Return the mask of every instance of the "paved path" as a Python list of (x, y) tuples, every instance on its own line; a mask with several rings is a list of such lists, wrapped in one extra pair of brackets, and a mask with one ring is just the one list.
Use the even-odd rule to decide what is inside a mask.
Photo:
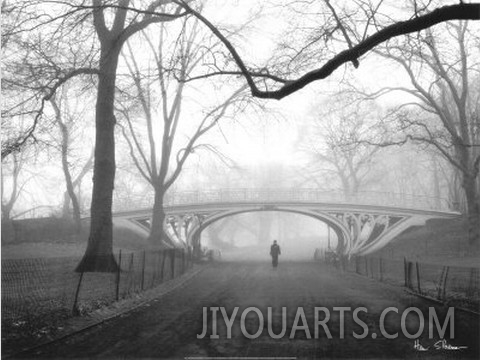
[[(228, 357), (259, 358), (263, 357), (304, 358), (419, 358), (450, 358), (479, 357), (479, 319), (455, 310), (455, 338), (447, 341), (451, 344), (468, 346), (468, 350), (432, 350), (420, 353), (414, 350), (414, 340), (406, 338), (402, 333), (400, 322), (402, 311), (411, 306), (418, 307), (428, 320), (428, 308), (432, 304), (406, 293), (401, 289), (353, 274), (344, 274), (315, 263), (281, 263), (278, 269), (273, 269), (266, 263), (231, 263), (212, 264), (179, 288), (131, 312), (61, 342), (24, 355), (28, 357), (61, 358), (79, 357), (84, 358), (187, 358)], [(197, 339), (197, 335), (203, 332), (203, 312), (205, 308), (224, 307), (228, 316), (239, 306), (238, 313), (232, 327), (231, 339), (227, 335), (227, 327), (219, 311), (216, 322), (212, 320), (212, 311), (208, 312), (208, 333), (203, 339)], [(328, 338), (324, 329), (319, 325), (318, 338), (315, 338), (314, 307), (326, 307), (332, 316), (326, 324), (332, 338)], [(275, 334), (282, 330), (281, 307), (287, 307), (286, 332), (281, 339), (273, 339), (268, 335), (267, 307), (273, 309), (272, 324)], [(240, 316), (247, 307), (257, 307), (265, 317), (263, 332), (254, 339), (246, 338), (240, 325), (245, 324), (245, 331), (253, 335), (259, 328), (259, 318), (255, 312), (249, 312), (242, 323)], [(389, 307), (397, 307), (400, 315), (393, 313), (386, 317), (385, 328), (388, 333), (400, 333), (397, 339), (387, 339), (382, 336), (379, 319), (382, 311)], [(367, 312), (360, 312), (359, 318), (368, 330), (368, 335), (362, 339), (356, 339), (352, 333), (362, 334), (366, 330), (353, 320), (352, 312), (356, 307), (365, 307)], [(407, 318), (407, 330), (413, 334), (419, 329), (418, 317), (412, 312)], [(435, 340), (428, 339), (428, 322), (419, 341), (426, 347), (433, 344), (439, 338), (435, 330)], [(340, 312), (333, 307), (351, 307), (351, 311), (346, 311), (343, 323), (345, 337), (341, 338), (341, 323)], [(299, 307), (303, 308), (311, 338), (301, 329), (302, 319), (298, 312)], [(213, 323), (217, 323), (218, 338), (210, 338)], [(300, 317), (294, 336), (290, 339), (296, 315)], [(445, 309), (436, 309), (442, 323)], [(319, 312), (321, 320), (325, 312)]]

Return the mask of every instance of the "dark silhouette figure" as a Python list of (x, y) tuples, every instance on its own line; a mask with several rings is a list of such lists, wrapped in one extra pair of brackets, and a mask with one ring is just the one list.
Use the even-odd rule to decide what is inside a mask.
[(278, 245), (276, 240), (275, 239), (272, 246), (271, 244), (270, 254), (272, 258), (272, 265), (275, 269), (278, 265), (278, 257), (281, 253), (280, 246)]

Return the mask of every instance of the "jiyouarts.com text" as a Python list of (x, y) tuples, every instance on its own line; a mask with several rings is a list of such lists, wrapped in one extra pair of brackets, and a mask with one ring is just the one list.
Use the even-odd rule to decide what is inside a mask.
[[(308, 320), (304, 307), (298, 307), (292, 312), (285, 307), (280, 309), (269, 307), (262, 310), (256, 307), (248, 307), (242, 310), (238, 306), (227, 312), (225, 307), (215, 306), (211, 307), (203, 307), (203, 327), (201, 333), (196, 335), (199, 340), (204, 338), (217, 339), (224, 337), (228, 339), (232, 339), (232, 328), (239, 325), (239, 330), (244, 337), (254, 339), (266, 334), (273, 339), (278, 339), (286, 337), (292, 339), (298, 336), (309, 339), (324, 337), (331, 339), (335, 337), (342, 339), (350, 335), (357, 339), (363, 339), (369, 337), (374, 339), (380, 336), (387, 339), (396, 339), (400, 334), (410, 339), (417, 339), (427, 331), (429, 340), (437, 337), (443, 339), (449, 329), (449, 338), (454, 339), (454, 308), (450, 307), (443, 317), (438, 316), (435, 307), (429, 307), (425, 313), (416, 307), (410, 307), (400, 311), (395, 307), (388, 307), (383, 310), (372, 326), (372, 319), (368, 320), (368, 310), (365, 306), (355, 308), (343, 306), (330, 308), (322, 307), (309, 308), (310, 315)], [(347, 323), (352, 324), (354, 329), (345, 327)], [(226, 328), (226, 333), (219, 331)], [(287, 313), (294, 315), (287, 317)], [(313, 320), (311, 315), (313, 309)]]

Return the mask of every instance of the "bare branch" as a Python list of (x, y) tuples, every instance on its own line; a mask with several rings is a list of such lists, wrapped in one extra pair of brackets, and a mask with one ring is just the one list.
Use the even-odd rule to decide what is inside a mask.
[(347, 50), (342, 51), (332, 58), (319, 68), (309, 72), (300, 77), (295, 80), (286, 82), (277, 90), (267, 90), (263, 91), (258, 88), (254, 80), (252, 75), (233, 45), (212, 23), (182, 0), (174, 0), (197, 18), (215, 34), (228, 50), (236, 63), (249, 86), (253, 96), (263, 98), (281, 99), (301, 89), (312, 82), (326, 78), (342, 65), (348, 62), (355, 62), (360, 57), (387, 40), (398, 36), (420, 31), (449, 20), (459, 19), (470, 20), (480, 20), (480, 4), (476, 3), (466, 4), (463, 3), (441, 7), (429, 13), (406, 20), (398, 22), (384, 28)]
[(59, 88), (69, 80), (79, 75), (92, 74), (98, 74), (98, 69), (86, 68), (82, 68), (73, 70), (63, 76), (51, 87), (42, 91), (46, 93), (41, 99), (40, 105), (33, 120), (33, 123), (27, 131), (22, 135), (15, 139), (8, 140), (2, 147), (1, 157), (2, 161), (13, 152), (18, 152), (25, 144), (29, 139), (33, 137), (39, 121), (43, 114), (45, 106), (45, 103), (49, 101)]
[[(353, 49), (353, 44), (345, 28), (342, 23), (341, 19), (338, 17), (337, 13), (334, 8), (331, 4), (329, 0), (325, 0), (325, 2), (331, 11), (348, 45), (349, 49)], [(358, 59), (354, 59), (352, 62), (355, 68), (358, 68), (359, 64)]]

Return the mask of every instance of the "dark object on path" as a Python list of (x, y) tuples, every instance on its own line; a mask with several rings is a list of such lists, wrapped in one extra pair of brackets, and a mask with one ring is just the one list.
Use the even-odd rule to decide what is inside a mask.
[(276, 240), (275, 239), (272, 246), (271, 244), (270, 254), (272, 258), (272, 265), (275, 269), (278, 265), (278, 257), (281, 253), (280, 246), (278, 245)]

